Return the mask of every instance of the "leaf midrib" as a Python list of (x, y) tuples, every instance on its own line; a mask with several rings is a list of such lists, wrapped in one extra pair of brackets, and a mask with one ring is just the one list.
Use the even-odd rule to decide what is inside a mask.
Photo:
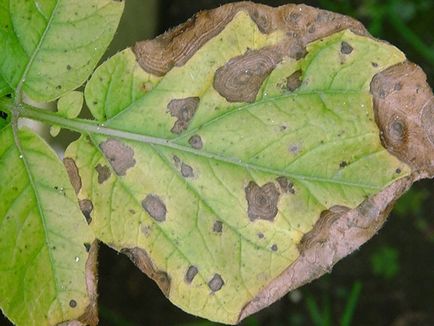
[(22, 102), (22, 90), (26, 81), (26, 78), (32, 66), (37, 55), (38, 55), (44, 41), (51, 27), (52, 22), (55, 16), (55, 12), (56, 12), (60, 1), (58, 0), (57, 0), (55, 5), (53, 9), (47, 22), (47, 24), (41, 37), (37, 45), (29, 59), (24, 71), (16, 88), (16, 102), (17, 104)]
[(210, 159), (216, 160), (230, 164), (240, 166), (246, 169), (255, 170), (273, 174), (277, 176), (284, 176), (295, 179), (309, 181), (337, 184), (342, 185), (374, 190), (381, 190), (382, 188), (375, 185), (359, 183), (320, 177), (311, 176), (307, 175), (287, 172), (260, 166), (255, 164), (247, 163), (235, 158), (222, 156), (218, 154), (207, 152), (203, 150), (197, 150), (191, 147), (178, 144), (168, 139), (153, 137), (113, 128), (105, 127), (92, 120), (78, 119), (70, 120), (49, 112), (35, 109), (27, 105), (22, 105), (17, 108), (21, 116), (37, 120), (68, 129), (76, 131), (82, 134), (92, 133), (93, 134), (106, 136), (143, 143), (157, 145), (189, 153), (199, 157), (204, 157)]

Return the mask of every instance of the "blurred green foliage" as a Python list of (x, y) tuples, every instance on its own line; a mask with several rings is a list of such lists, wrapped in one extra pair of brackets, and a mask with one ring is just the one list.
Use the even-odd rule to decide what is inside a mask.
[(387, 280), (395, 277), (398, 273), (400, 269), (399, 258), (399, 253), (397, 249), (393, 247), (389, 246), (382, 246), (375, 251), (370, 258), (371, 268), (374, 275), (381, 277)]

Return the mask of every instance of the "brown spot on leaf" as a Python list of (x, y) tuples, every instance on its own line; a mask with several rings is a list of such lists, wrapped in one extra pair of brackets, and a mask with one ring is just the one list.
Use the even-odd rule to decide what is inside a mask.
[(211, 290), (212, 292), (216, 292), (220, 290), (223, 287), (224, 283), (223, 279), (222, 278), (219, 274), (214, 274), (214, 275), (210, 281), (208, 282), (208, 286)]
[(121, 254), (122, 253), (126, 254), (139, 269), (149, 277), (155, 281), (162, 291), (166, 297), (169, 297), (171, 282), (169, 275), (165, 272), (157, 269), (148, 255), (146, 251), (140, 248), (136, 247), (134, 248), (126, 248), (121, 250)]
[(185, 281), (190, 284), (198, 273), (198, 268), (195, 266), (189, 266), (189, 267), (186, 273), (185, 277)]
[(190, 178), (194, 177), (194, 173), (193, 170), (191, 166), (186, 164), (183, 162), (182, 161), (181, 168), (181, 172), (182, 176), (186, 178)]
[(311, 231), (305, 234), (304, 235), (298, 246), (299, 251), (302, 252), (313, 246), (316, 242), (320, 244), (328, 240), (330, 233), (330, 229), (333, 223), (343, 214), (349, 211), (349, 208), (342, 206), (334, 206), (329, 209), (322, 212), (318, 220)]
[(220, 221), (215, 221), (213, 225), (213, 232), (220, 233), (222, 232), (223, 227), (223, 223)]
[(230, 60), (216, 71), (214, 78), (214, 89), (229, 102), (254, 102), (261, 86), (264, 80), (282, 59), (283, 55), (279, 49), (275, 47), (273, 48), (263, 48), (259, 50), (249, 50), (243, 55), (234, 58)]
[(424, 171), (434, 176), (434, 145), (433, 140), (434, 128), (432, 108), (434, 102), (432, 90), (426, 81), (426, 76), (421, 68), (407, 61), (391, 67), (377, 74), (371, 82), (371, 90), (374, 100), (374, 109), (376, 121), (381, 131), (381, 139), (384, 146), (391, 153), (410, 166), (415, 170)]
[(189, 141), (188, 141), (191, 146), (195, 149), (202, 149), (203, 147), (203, 143), (201, 137), (198, 135), (192, 135), (194, 136), (190, 137)]
[(260, 233), (257, 233), (257, 235), (259, 239), (263, 239), (264, 238), (264, 234), (262, 232), (258, 232)]
[(341, 41), (341, 46), (340, 51), (342, 54), (347, 55), (351, 54), (353, 50), (353, 47), (348, 43), (344, 41), (342, 43)]
[(186, 130), (197, 109), (199, 102), (199, 97), (189, 97), (182, 99), (175, 99), (170, 101), (167, 106), (168, 111), (172, 116), (178, 118), (171, 130), (174, 134), (179, 134)]
[(295, 192), (294, 188), (293, 187), (293, 183), (289, 181), (287, 177), (281, 176), (276, 179), (283, 193), (289, 193), (294, 194)]
[(301, 70), (297, 70), (287, 78), (286, 83), (286, 89), (292, 92), (299, 88), (300, 87), (302, 83), (302, 78), (301, 80), (302, 74)]
[(73, 299), (72, 298), (69, 302), (69, 306), (72, 308), (76, 308), (77, 306), (77, 302)]
[(89, 252), (91, 248), (91, 244), (89, 243), (85, 243), (83, 244), (87, 253), (88, 252)]
[(270, 182), (265, 184), (261, 187), (251, 180), (248, 185), (245, 189), (246, 198), (248, 205), (248, 216), (251, 221), (258, 219), (262, 219), (270, 221), (274, 221), (274, 219), (278, 212), (277, 205), (279, 198), (279, 192), (274, 184)]
[(244, 307), (239, 316), (238, 322), (253, 313), (269, 305), (287, 293), (313, 280), (330, 271), (335, 263), (358, 248), (365, 242), (378, 232), (385, 221), (393, 202), (408, 189), (414, 180), (410, 178), (404, 178), (395, 182), (379, 193), (365, 200), (361, 206), (351, 210), (337, 206), (333, 207), (328, 211), (323, 212), (322, 216), (315, 225), (312, 231), (305, 235), (299, 248), (300, 256), (277, 277), (266, 286), (248, 303)]
[(275, 252), (278, 250), (278, 246), (275, 244), (274, 243), (271, 247), (271, 250)]
[(119, 176), (125, 176), (128, 169), (134, 167), (136, 163), (134, 156), (134, 152), (132, 148), (118, 140), (110, 139), (100, 144), (100, 147), (115, 172)]
[(151, 194), (146, 196), (146, 197), (142, 202), (142, 206), (147, 213), (158, 222), (162, 222), (166, 220), (166, 216), (167, 210), (165, 205), (161, 199), (157, 195), (153, 195)]
[(82, 186), (82, 183), (81, 178), (79, 174), (79, 171), (75, 163), (74, 159), (70, 158), (64, 158), (63, 161), (65, 167), (69, 177), (69, 179), (74, 189), (76, 194), (78, 194), (79, 193)]
[(98, 183), (101, 184), (105, 182), (111, 175), (111, 172), (108, 166), (104, 165), (98, 164), (95, 168), (98, 174)]
[(349, 163), (345, 161), (341, 161), (339, 165), (340, 168), (345, 168), (348, 164)]
[(240, 2), (227, 4), (212, 10), (200, 12), (186, 22), (153, 39), (137, 43), (133, 48), (138, 62), (144, 70), (158, 76), (163, 76), (174, 67), (183, 65), (209, 40), (219, 34), (238, 12), (243, 11), (248, 13), (263, 34), (279, 30), (287, 35), (287, 39), (283, 42), (288, 54), (292, 57), (299, 58), (303, 55), (305, 44), (345, 29), (350, 29), (357, 34), (368, 35), (361, 23), (349, 17), (321, 10), (307, 6), (290, 4), (274, 8), (249, 2)]
[(82, 212), (85, 217), (88, 224), (90, 224), (92, 221), (91, 212), (92, 214), (93, 208), (93, 204), (91, 200), (87, 199), (84, 199), (79, 201), (79, 205)]

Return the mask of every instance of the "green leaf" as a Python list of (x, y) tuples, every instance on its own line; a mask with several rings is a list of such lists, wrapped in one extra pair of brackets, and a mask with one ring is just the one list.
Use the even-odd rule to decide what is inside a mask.
[(9, 86), (6, 82), (2, 77), (0, 74), (0, 97), (11, 93), (11, 90)]
[(73, 91), (65, 95), (60, 98), (57, 104), (58, 113), (63, 116), (69, 119), (73, 119), (77, 117), (81, 111), (83, 104), (83, 93), (78, 91)]
[(51, 101), (79, 86), (86, 80), (106, 49), (113, 36), (121, 16), (124, 4), (120, 1), (106, 0), (73, 1), (61, 0), (27, 1), (23, 0), (0, 0), (0, 44), (5, 44), (0, 51), (0, 74), (15, 91), (19, 96), (22, 91), (34, 100), (41, 101)]
[[(239, 12), (216, 37), (210, 39), (186, 61), (159, 77), (139, 70), (131, 50), (126, 50), (99, 67), (85, 89), (86, 101), (95, 117), (102, 123), (68, 148), (66, 156), (75, 160), (83, 183), (78, 198), (93, 203), (91, 226), (102, 241), (129, 255), (140, 268), (155, 280), (172, 302), (188, 312), (221, 322), (236, 323), (243, 308), (300, 256), (299, 244), (304, 235), (311, 231), (323, 212), (337, 206), (356, 207), (368, 197), (379, 192), (396, 180), (410, 174), (410, 168), (387, 152), (380, 142), (369, 85), (376, 73), (406, 59), (396, 47), (345, 30), (307, 45), (307, 56), (297, 60), (285, 55), (253, 93), (246, 86), (228, 94), (218, 76), (233, 68), (237, 78), (246, 79), (273, 60), (285, 35), (279, 31), (263, 34), (247, 13)], [(151, 86), (144, 92), (139, 89), (145, 82)]]
[(15, 142), (12, 127), (9, 125), (0, 130), (0, 216), (0, 307), (7, 317), (16, 325), (53, 325), (66, 321), (77, 319), (95, 302), (88, 295), (89, 286), (95, 286), (90, 278), (94, 276), (88, 270), (90, 262), (88, 251), (95, 238), (79, 209), (74, 190), (69, 182), (66, 172), (56, 155), (43, 140), (27, 129), (19, 130), (16, 136), (19, 140)]

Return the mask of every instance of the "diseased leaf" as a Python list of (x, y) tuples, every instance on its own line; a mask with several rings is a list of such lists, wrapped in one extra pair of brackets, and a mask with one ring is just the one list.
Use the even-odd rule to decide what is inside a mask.
[(34, 133), (26, 129), (20, 130), (17, 135), (19, 143), (15, 143), (12, 127), (9, 125), (0, 130), (0, 219), (0, 307), (7, 317), (17, 325), (54, 325), (66, 321), (77, 320), (94, 325), (97, 319), (95, 307), (96, 294), (95, 273), (96, 248), (91, 249), (94, 237), (79, 209), (74, 190), (62, 165), (54, 152)]
[(188, 312), (220, 322), (235, 323), (273, 302), (290, 290), (302, 285), (330, 270), (337, 261), (357, 248), (375, 234), (382, 225), (393, 202), (419, 177), (434, 174), (434, 136), (432, 120), (434, 108), (431, 92), (420, 69), (407, 61), (403, 53), (393, 46), (372, 38), (359, 23), (350, 18), (304, 6), (288, 5), (276, 9), (250, 3), (235, 3), (198, 15), (194, 19), (153, 40), (145, 41), (116, 55), (97, 69), (85, 89), (85, 101), (99, 124), (93, 127), (86, 123), (86, 134), (68, 148), (66, 156), (78, 169), (70, 177), (77, 190), (81, 209), (99, 239), (129, 256), (138, 267), (155, 281), (172, 302)]
[(7, 45), (0, 49), (0, 74), (19, 94), (21, 90), (34, 100), (41, 101), (50, 101), (81, 85), (86, 79), (97, 63), (106, 49), (114, 34), (124, 6), (122, 2), (111, 0), (99, 0), (79, 1), (57, 0), (31, 1), (19, 0), (0, 0), (0, 43)]

